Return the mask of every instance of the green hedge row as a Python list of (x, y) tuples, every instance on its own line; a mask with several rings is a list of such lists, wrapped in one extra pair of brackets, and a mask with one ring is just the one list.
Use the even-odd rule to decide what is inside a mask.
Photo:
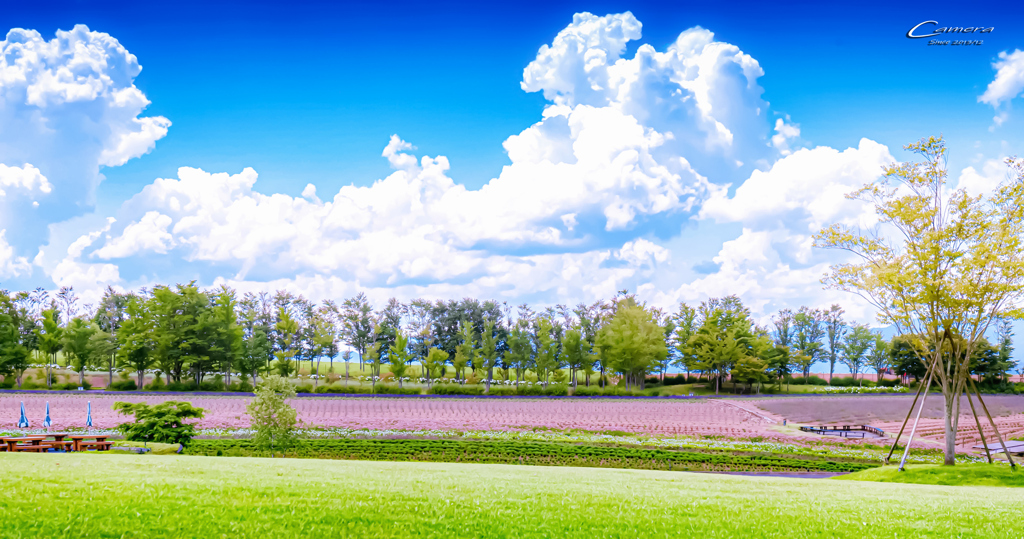
[[(333, 439), (329, 440), (300, 440), (297, 446), (284, 452), (286, 457), (362, 460), (440, 462), (464, 462), (643, 469), (688, 471), (796, 471), (851, 472), (879, 466), (867, 461), (840, 461), (806, 456), (720, 452), (712, 453), (615, 446), (535, 442), (402, 439)], [(249, 440), (195, 440), (185, 450), (185, 454), (213, 456), (268, 456), (266, 452), (257, 451)]]

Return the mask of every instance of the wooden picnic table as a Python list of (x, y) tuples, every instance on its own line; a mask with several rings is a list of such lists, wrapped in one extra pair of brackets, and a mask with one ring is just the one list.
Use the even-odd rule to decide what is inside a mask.
[(42, 443), (46, 439), (46, 435), (29, 435), (31, 436), (9, 437), (0, 438), (7, 446), (7, 451), (13, 452), (22, 451), (27, 451), (44, 452), (51, 447)]
[[(108, 435), (72, 435), (68, 437), (73, 441), (73, 451), (82, 451), (90, 447), (98, 447), (102, 449), (109, 449), (113, 442), (106, 442)], [(85, 440), (96, 440), (90, 443)]]

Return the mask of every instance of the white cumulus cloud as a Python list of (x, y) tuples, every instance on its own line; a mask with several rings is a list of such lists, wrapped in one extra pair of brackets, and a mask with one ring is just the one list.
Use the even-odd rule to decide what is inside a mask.
[(1024, 51), (1018, 49), (1011, 53), (1004, 51), (999, 53), (998, 58), (992, 65), (997, 72), (995, 78), (987, 87), (985, 92), (977, 100), (997, 108), (1001, 103), (1008, 102), (1021, 94), (1024, 89)]
[[(70, 30), (58, 30), (54, 39), (46, 40), (36, 30), (12, 29), (0, 43), (0, 191), (6, 191), (8, 196), (0, 196), (0, 230), (5, 230), (11, 247), (17, 252), (33, 254), (46, 239), (49, 225), (83, 214), (91, 209), (96, 188), (102, 179), (101, 167), (119, 165), (152, 149), (156, 141), (166, 135), (170, 122), (164, 117), (139, 117), (150, 101), (133, 83), (141, 68), (135, 56), (131, 54), (112, 36), (79, 25)], [(29, 192), (36, 204), (26, 204), (10, 195), (13, 187)]]
[[(642, 24), (629, 12), (604, 16), (580, 13), (524, 69), (522, 88), (550, 100), (537, 122), (503, 141), (511, 164), (476, 190), (451, 180), (447, 157), (420, 155), (412, 144), (393, 134), (381, 153), (394, 171), (369, 186), (348, 185), (331, 194), (308, 183), (299, 197), (260, 192), (253, 168), (228, 173), (181, 167), (176, 178), (158, 178), (130, 199), (106, 222), (98, 219), (59, 255), (36, 258), (56, 283), (96, 289), (111, 284), (129, 287), (194, 279), (249, 290), (287, 289), (314, 298), (341, 298), (365, 289), (378, 303), (390, 296), (447, 298), (471, 296), (544, 303), (606, 299), (622, 288), (636, 289), (661, 307), (714, 295), (738, 294), (757, 311), (838, 299), (817, 284), (830, 258), (812, 250), (810, 235), (828, 221), (870, 224), (871, 213), (842, 196), (874, 178), (891, 158), (886, 147), (866, 139), (844, 151), (823, 147), (801, 149), (799, 124), (786, 117), (773, 122), (759, 82), (765, 72), (754, 58), (700, 26), (684, 30), (664, 51), (643, 43), (627, 56), (629, 42), (641, 39)], [(152, 147), (170, 122), (137, 117), (148, 102), (131, 83), (139, 64), (117, 45), (111, 59), (133, 67), (117, 91), (106, 92), (103, 76), (75, 85), (43, 84), (34, 101), (48, 106), (70, 99), (112, 99), (128, 110), (102, 144), (90, 146), (92, 167), (117, 164)], [(711, 239), (693, 233), (693, 223), (737, 231)], [(37, 165), (58, 194), (66, 185), (34, 160), (22, 159)], [(698, 277), (684, 273), (698, 261), (716, 270)], [(706, 251), (711, 260), (693, 260), (694, 251)], [(94, 35), (90, 43), (117, 43)]]
[(43, 194), (49, 194), (52, 190), (52, 186), (39, 169), (30, 164), (26, 164), (20, 167), (14, 166), (10, 166), (0, 163), (0, 197), (7, 196), (7, 190), (16, 190), (33, 195), (37, 192)]

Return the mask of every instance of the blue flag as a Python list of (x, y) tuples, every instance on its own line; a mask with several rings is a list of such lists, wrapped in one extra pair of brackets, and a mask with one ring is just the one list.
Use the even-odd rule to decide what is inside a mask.
[(42, 425), (45, 429), (51, 426), (50, 410), (48, 401), (47, 400), (46, 407), (46, 415)]
[(87, 404), (87, 413), (86, 426), (88, 427), (92, 427), (93, 425), (91, 415), (91, 402), (90, 400)]

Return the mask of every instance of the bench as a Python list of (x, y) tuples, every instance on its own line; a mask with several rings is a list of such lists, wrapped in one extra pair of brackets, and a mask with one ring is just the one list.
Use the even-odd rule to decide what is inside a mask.
[(80, 441), (78, 445), (80, 450), (85, 451), (91, 448), (94, 448), (103, 451), (109, 450), (114, 442), (108, 441), (94, 441), (90, 442), (86, 441)]
[(50, 447), (48, 445), (34, 444), (17, 444), (8, 447), (12, 447), (14, 452), (44, 452), (48, 451)]
[(69, 440), (58, 440), (54, 441), (45, 441), (41, 443), (56, 450), (71, 451), (73, 447), (73, 441)]

